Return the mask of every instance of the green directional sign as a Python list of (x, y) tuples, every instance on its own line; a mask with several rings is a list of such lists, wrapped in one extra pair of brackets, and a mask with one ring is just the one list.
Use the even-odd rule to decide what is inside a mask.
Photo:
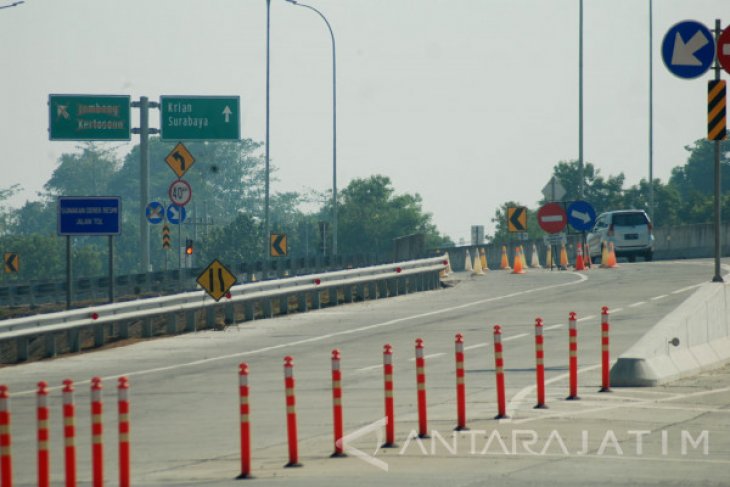
[(118, 95), (68, 95), (50, 94), (48, 103), (49, 109), (49, 136), (50, 140), (94, 141), (99, 140), (130, 140), (131, 136), (130, 103), (130, 97)]
[(166, 96), (162, 95), (160, 99), (160, 132), (162, 140), (240, 140), (240, 98), (236, 96)]

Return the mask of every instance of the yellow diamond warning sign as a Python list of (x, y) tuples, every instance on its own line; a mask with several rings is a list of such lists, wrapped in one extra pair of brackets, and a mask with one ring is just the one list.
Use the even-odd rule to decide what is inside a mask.
[(184, 144), (178, 143), (172, 151), (166, 156), (165, 161), (180, 179), (194, 163), (195, 159), (185, 146)]
[(215, 258), (198, 277), (196, 281), (215, 301), (219, 301), (230, 289), (237, 281), (236, 276)]

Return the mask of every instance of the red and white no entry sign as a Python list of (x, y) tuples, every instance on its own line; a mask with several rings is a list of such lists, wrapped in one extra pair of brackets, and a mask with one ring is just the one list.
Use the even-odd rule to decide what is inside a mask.
[(538, 210), (537, 217), (539, 226), (545, 231), (549, 233), (558, 233), (563, 230), (567, 223), (567, 216), (565, 211), (561, 205), (557, 203), (549, 203), (544, 205)]
[(726, 72), (730, 73), (730, 27), (726, 27), (718, 38), (717, 43), (717, 57), (718, 61), (723, 68)]
[(191, 201), (192, 193), (192, 189), (189, 183), (184, 180), (180, 179), (174, 181), (170, 186), (168, 192), (169, 197), (172, 203), (178, 206), (184, 206)]

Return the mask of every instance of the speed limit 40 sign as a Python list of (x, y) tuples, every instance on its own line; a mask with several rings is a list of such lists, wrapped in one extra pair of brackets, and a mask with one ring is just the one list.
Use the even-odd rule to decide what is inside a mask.
[(192, 189), (189, 183), (184, 180), (180, 179), (173, 181), (169, 188), (168, 193), (171, 202), (178, 206), (184, 206), (191, 201), (192, 193)]

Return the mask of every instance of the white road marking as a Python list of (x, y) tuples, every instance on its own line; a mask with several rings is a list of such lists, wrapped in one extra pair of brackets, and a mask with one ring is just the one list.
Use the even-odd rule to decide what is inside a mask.
[(651, 300), (660, 300), (665, 298), (669, 296), (665, 294), (663, 295), (656, 296), (651, 298)]
[(543, 331), (547, 331), (560, 328), (566, 326), (563, 324), (555, 324), (557, 325), (553, 325), (546, 327), (543, 328)]
[(523, 334), (513, 335), (515, 336), (506, 337), (501, 340), (504, 342), (509, 341), (525, 337), (530, 335), (527, 333), (521, 333)]
[(487, 342), (483, 342), (485, 343), (480, 343), (468, 346), (465, 346), (464, 349), (465, 351), (488, 346), (490, 344)]
[(682, 288), (671, 292), (671, 294), (677, 294), (690, 290), (697, 288), (704, 284), (705, 283), (701, 283), (699, 284), (693, 285)]
[(641, 301), (633, 303), (628, 306), (629, 308), (636, 307), (646, 304), (648, 303), (645, 301)]
[(578, 322), (595, 319), (597, 317), (594, 315), (590, 315), (585, 317), (579, 318), (576, 321)]
[[(437, 353), (429, 355), (424, 356), (423, 358), (425, 359), (429, 359), (439, 357), (447, 354), (444, 352), (440, 352), (442, 353)], [(410, 362), (414, 362), (416, 360), (415, 357), (413, 357), (409, 359)]]

